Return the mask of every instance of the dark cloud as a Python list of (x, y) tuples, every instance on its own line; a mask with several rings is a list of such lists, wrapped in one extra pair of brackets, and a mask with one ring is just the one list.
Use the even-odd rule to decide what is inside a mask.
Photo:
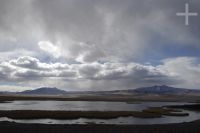
[[(177, 17), (175, 13), (184, 11), (184, 5), (186, 2), (190, 4), (191, 11), (196, 12), (200, 11), (198, 7), (199, 1), (195, 0), (190, 1), (186, 0), (178, 0), (174, 1), (164, 0), (126, 0), (122, 1), (118, 0), (103, 0), (99, 1), (95, 0), (60, 0), (56, 1), (52, 0), (23, 0), (19, 2), (11, 0), (4, 0), (0, 2), (0, 22), (1, 49), (6, 51), (21, 48), (38, 52), (40, 48), (37, 46), (37, 42), (48, 40), (61, 49), (61, 53), (66, 58), (77, 58), (78, 61), (85, 62), (92, 62), (98, 60), (116, 60), (121, 61), (138, 60), (138, 58), (142, 58), (146, 59), (145, 52), (147, 49), (157, 53), (160, 47), (171, 47), (175, 44), (184, 46), (187, 45), (192, 48), (200, 48), (198, 44), (199, 40), (199, 17), (192, 17), (190, 20), (191, 26), (184, 26), (184, 17)], [(81, 43), (85, 45), (80, 45)]]
[[(199, 28), (199, 18), (191, 18), (191, 26), (184, 26), (184, 18), (177, 17), (175, 13), (184, 11), (184, 6), (187, 0), (170, 1), (166, 0), (149, 0), (151, 1), (143, 0), (129, 0), (121, 1), (117, 0), (113, 1), (111, 0), (95, 1), (85, 0), (87, 1), (76, 0), (70, 1), (72, 0), (65, 1), (61, 0), (57, 1), (44, 1), (35, 0), (33, 6), (37, 9), (37, 13), (41, 19), (50, 38), (60, 39), (63, 45), (59, 46), (70, 50), (68, 52), (76, 58), (81, 55), (83, 60), (89, 62), (104, 58), (108, 58), (122, 60), (137, 59), (144, 55), (145, 50), (150, 50), (147, 48), (153, 48), (152, 51), (158, 47), (167, 47), (164, 45), (173, 46), (169, 44), (185, 45), (189, 45), (194, 48), (200, 48), (197, 44), (199, 41), (199, 32), (193, 27)], [(66, 35), (75, 42), (89, 42), (90, 45), (94, 45), (92, 48), (87, 45), (79, 45), (78, 43), (68, 44), (68, 40), (65, 40)], [(199, 12), (200, 10), (196, 8), (199, 2), (196, 0), (189, 2), (190, 5), (194, 11)], [(160, 43), (161, 39), (163, 43)]]

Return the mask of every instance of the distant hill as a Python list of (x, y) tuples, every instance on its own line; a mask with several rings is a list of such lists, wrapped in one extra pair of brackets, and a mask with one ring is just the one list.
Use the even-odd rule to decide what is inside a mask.
[(158, 85), (150, 87), (145, 87), (139, 88), (132, 90), (133, 92), (143, 94), (161, 94), (159, 95), (166, 94), (180, 94), (178, 95), (183, 94), (191, 94), (200, 93), (200, 90), (189, 89), (177, 88), (172, 87), (164, 85), (160, 86), (156, 86)]
[(68, 92), (66, 92), (66, 91), (58, 89), (59, 88), (52, 87), (54, 88), (48, 87), (41, 87), (43, 88), (39, 88), (34, 90), (28, 90), (21, 92), (17, 93), (19, 94), (32, 95), (62, 95)]

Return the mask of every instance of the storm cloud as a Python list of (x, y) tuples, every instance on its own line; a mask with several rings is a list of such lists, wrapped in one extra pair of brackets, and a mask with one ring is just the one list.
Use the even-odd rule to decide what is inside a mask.
[(158, 84), (163, 84), (181, 87), (194, 88), (199, 89), (199, 84), (197, 80), (200, 74), (199, 62), (200, 50), (199, 40), (200, 32), (200, 16), (190, 18), (190, 25), (186, 26), (184, 22), (184, 17), (177, 17), (176, 12), (184, 12), (185, 3), (189, 3), (190, 11), (200, 13), (200, 1), (196, 0), (122, 0), (55, 0), (22, 0), (18, 1), (12, 0), (0, 0), (0, 79), (1, 85), (7, 86), (11, 85), (24, 87), (55, 86), (65, 89), (80, 90), (99, 90), (126, 89)]

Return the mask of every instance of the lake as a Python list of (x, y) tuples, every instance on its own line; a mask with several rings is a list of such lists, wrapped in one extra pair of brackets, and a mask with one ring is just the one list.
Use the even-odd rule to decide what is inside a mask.
[[(77, 111), (140, 111), (147, 108), (152, 107), (159, 107), (167, 105), (179, 105), (188, 104), (190, 103), (180, 102), (141, 102), (137, 103), (115, 102), (110, 102), (90, 101), (10, 101), (12, 102), (0, 103), (0, 110), (56, 110)], [(189, 116), (164, 116), (160, 118), (146, 118), (124, 117), (120, 117), (118, 118), (105, 120), (101, 119), (90, 119), (82, 118), (71, 120), (62, 120), (46, 119), (42, 119), (20, 120), (15, 120), (7, 118), (6, 117), (0, 118), (0, 121), (12, 121), (20, 123), (35, 123), (56, 124), (85, 124), (89, 123), (104, 124), (154, 124), (175, 123), (188, 122), (199, 119), (200, 117), (200, 113), (193, 111), (182, 110), (185, 112), (189, 113)]]

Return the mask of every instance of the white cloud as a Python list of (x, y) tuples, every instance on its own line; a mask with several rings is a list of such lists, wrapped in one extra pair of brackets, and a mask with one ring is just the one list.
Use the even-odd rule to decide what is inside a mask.
[(200, 77), (200, 64), (197, 62), (200, 61), (196, 58), (192, 57), (177, 57), (179, 58), (175, 58), (167, 59), (163, 60), (164, 65), (159, 66), (159, 68), (163, 70), (170, 75), (176, 76), (178, 78), (176, 79), (182, 80), (181, 84), (177, 84), (177, 86), (189, 88), (194, 88), (199, 89), (200, 83), (199, 81)]
[[(200, 85), (198, 81), (200, 73), (200, 65), (197, 63), (195, 63), (196, 58), (187, 57), (173, 58), (164, 60), (163, 64), (156, 66), (146, 65), (135, 63), (104, 63), (102, 64), (97, 62), (91, 63), (74, 64), (58, 63), (43, 63), (38, 59), (29, 56), (21, 57), (17, 59), (13, 59), (9, 61), (0, 63), (0, 82), (13, 82), (22, 86), (26, 86), (27, 83), (32, 85), (30, 86), (42, 86), (42, 84), (49, 86), (54, 85), (51, 83), (55, 83), (59, 87), (65, 88), (72, 87), (79, 89), (95, 89), (124, 89), (133, 88), (141, 86), (153, 85), (157, 84), (161, 85), (162, 84), (177, 86), (182, 87), (186, 86), (192, 88), (196, 88)], [(111, 84), (112, 88), (103, 88), (105, 87), (109, 87)]]
[(51, 55), (53, 55), (53, 57), (58, 58), (61, 56), (61, 50), (58, 48), (60, 47), (58, 47), (50, 42), (51, 41), (42, 41), (38, 42), (38, 45), (40, 49), (46, 52)]

